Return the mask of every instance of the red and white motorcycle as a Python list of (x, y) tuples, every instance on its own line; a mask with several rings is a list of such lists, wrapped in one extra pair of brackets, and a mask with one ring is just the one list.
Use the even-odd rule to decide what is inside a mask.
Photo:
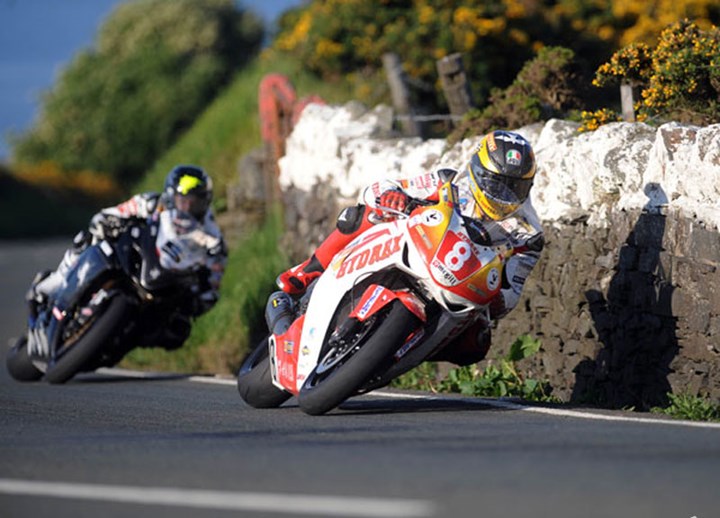
[(504, 261), (516, 251), (510, 244), (498, 244), (491, 236), (491, 227), (460, 215), (456, 187), (452, 184), (453, 170), (441, 176), (443, 181), (437, 203), (412, 199), (409, 214), (397, 213), (394, 220), (377, 224), (363, 233), (336, 255), (327, 269), (297, 303), (281, 291), (270, 296), (266, 312), (270, 334), (245, 360), (238, 374), (238, 389), (244, 401), (256, 408), (276, 408), (294, 394), (303, 412), (319, 416), (336, 407), (349, 397), (381, 387), (423, 362), (478, 320), (489, 326), (488, 302), (499, 292)]

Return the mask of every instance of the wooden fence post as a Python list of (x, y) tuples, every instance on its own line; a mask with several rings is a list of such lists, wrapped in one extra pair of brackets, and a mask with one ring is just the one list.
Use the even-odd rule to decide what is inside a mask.
[(390, 88), (393, 105), (398, 114), (404, 116), (401, 120), (401, 126), (405, 134), (411, 136), (416, 136), (420, 134), (420, 129), (418, 123), (413, 117), (413, 112), (410, 101), (408, 88), (404, 78), (404, 72), (402, 69), (402, 64), (398, 55), (394, 53), (385, 53), (382, 57), (383, 64)]
[(621, 104), (622, 116), (624, 121), (629, 122), (634, 122), (636, 121), (634, 109), (634, 101), (633, 86), (630, 84), (624, 83), (620, 85)]
[(473, 107), (473, 102), (469, 82), (465, 73), (461, 54), (456, 53), (447, 56), (437, 61), (436, 65), (441, 81), (442, 86), (451, 114), (456, 117), (461, 117)]

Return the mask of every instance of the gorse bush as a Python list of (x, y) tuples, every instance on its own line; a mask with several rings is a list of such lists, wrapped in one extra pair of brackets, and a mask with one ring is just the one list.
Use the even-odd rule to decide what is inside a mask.
[(263, 33), (261, 23), (253, 15), (238, 10), (233, 0), (138, 0), (120, 5), (100, 28), (94, 48), (80, 53), (62, 73), (54, 88), (43, 97), (40, 120), (29, 132), (14, 139), (15, 161), (34, 163), (50, 159), (66, 170), (89, 169), (106, 172), (125, 185), (134, 182), (198, 115), (237, 69), (258, 50)]
[[(635, 105), (638, 121), (656, 118), (703, 125), (720, 121), (720, 29), (714, 27), (704, 30), (690, 20), (683, 20), (665, 28), (654, 47), (641, 43), (632, 44), (616, 52), (609, 61), (598, 68), (593, 84), (599, 87), (624, 83), (635, 86), (640, 90), (640, 96)], [(600, 121), (592, 121), (594, 114), (588, 113), (585, 117), (585, 129), (594, 129)], [(606, 115), (606, 121), (614, 118)]]
[(274, 43), (275, 48), (295, 55), (312, 70), (327, 79), (347, 74), (354, 78), (360, 100), (377, 101), (380, 89), (372, 86), (372, 79), (382, 81), (382, 54), (392, 51), (400, 56), (411, 84), (420, 87), (413, 90), (435, 108), (444, 104), (437, 79), (436, 60), (453, 53), (462, 52), (476, 100), (482, 104), (492, 89), (509, 85), (525, 62), (543, 47), (549, 45), (573, 48), (595, 68), (613, 49), (611, 39), (604, 40), (588, 29), (592, 23), (576, 24), (575, 19), (589, 14), (570, 7), (573, 2), (557, 2), (549, 7), (542, 1), (497, 0), (488, 2), (461, 0), (441, 2), (425, 0), (318, 0), (287, 14), (280, 20), (280, 31)]
[[(355, 86), (355, 97), (366, 102), (388, 101), (388, 91), (383, 82), (382, 55), (387, 52), (398, 53), (419, 104), (423, 103), (432, 110), (444, 107), (436, 70), (436, 61), (449, 54), (462, 53), (467, 74), (471, 82), (476, 103), (482, 108), (494, 88), (505, 88), (511, 83), (525, 62), (544, 47), (566, 47), (574, 52), (580, 69), (587, 77), (620, 46), (635, 41), (649, 43), (656, 39), (662, 28), (683, 17), (690, 17), (705, 29), (720, 21), (720, 9), (716, 0), (593, 0), (496, 0), (481, 2), (474, 0), (314, 0), (306, 5), (291, 11), (281, 18), (279, 34), (273, 44), (276, 49), (292, 54), (307, 65), (309, 69), (327, 79), (349, 75)], [(597, 92), (586, 100), (593, 105)]]

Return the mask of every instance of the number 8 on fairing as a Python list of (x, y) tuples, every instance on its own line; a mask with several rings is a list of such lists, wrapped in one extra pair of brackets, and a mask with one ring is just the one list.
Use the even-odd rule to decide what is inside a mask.
[(463, 267), (465, 263), (472, 255), (472, 251), (469, 245), (462, 241), (457, 241), (450, 252), (446, 256), (444, 262), (449, 269), (454, 272), (458, 271)]

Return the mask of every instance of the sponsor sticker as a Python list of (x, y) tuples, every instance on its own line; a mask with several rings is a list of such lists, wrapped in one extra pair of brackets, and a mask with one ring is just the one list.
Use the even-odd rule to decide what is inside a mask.
[(424, 212), (422, 216), (423, 218), (423, 223), (427, 226), (433, 227), (438, 226), (443, 223), (444, 219), (444, 215), (440, 211), (433, 209)]
[(487, 285), (490, 290), (493, 291), (497, 289), (499, 285), (500, 277), (499, 271), (495, 268), (492, 268), (487, 275)]
[(514, 149), (509, 149), (506, 154), (506, 159), (509, 164), (515, 166), (520, 166), (522, 159), (522, 154), (518, 150)]

